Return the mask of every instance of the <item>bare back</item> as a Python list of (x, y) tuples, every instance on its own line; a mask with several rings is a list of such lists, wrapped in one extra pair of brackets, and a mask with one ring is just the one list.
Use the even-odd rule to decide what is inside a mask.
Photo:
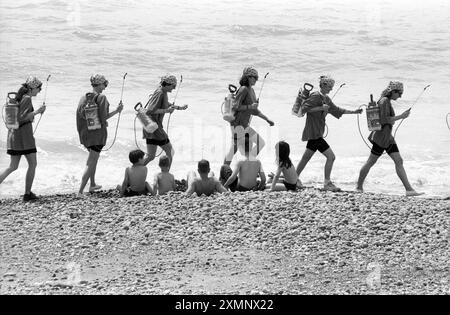
[(127, 167), (128, 180), (129, 186), (132, 191), (138, 192), (142, 192), (146, 190), (147, 167), (143, 166), (144, 165), (141, 165), (137, 166)]
[(164, 195), (171, 191), (175, 191), (175, 179), (173, 175), (171, 173), (167, 172), (162, 172), (156, 175), (156, 177), (157, 187), (159, 196), (160, 195)]
[(285, 181), (290, 184), (296, 184), (298, 179), (298, 175), (297, 175), (295, 167), (292, 164), (290, 168), (284, 168), (286, 167), (281, 168)]
[(254, 188), (257, 184), (257, 178), (259, 173), (262, 172), (262, 166), (260, 161), (258, 160), (254, 161), (248, 160), (238, 161), (239, 173), (239, 185), (250, 189)]

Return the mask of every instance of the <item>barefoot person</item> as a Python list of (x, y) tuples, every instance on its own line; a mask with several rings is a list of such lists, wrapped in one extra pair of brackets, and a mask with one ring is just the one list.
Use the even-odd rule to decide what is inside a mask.
[(76, 116), (78, 134), (81, 144), (84, 145), (89, 152), (85, 170), (83, 174), (79, 191), (77, 196), (82, 196), (86, 184), (90, 179), (90, 186), (89, 191), (92, 192), (101, 189), (101, 186), (97, 185), (95, 181), (95, 177), (98, 160), (101, 152), (107, 141), (107, 120), (117, 114), (121, 112), (124, 105), (120, 102), (116, 110), (109, 113), (109, 103), (105, 95), (102, 93), (108, 85), (108, 82), (104, 76), (98, 74), (90, 78), (93, 91), (85, 94), (81, 99), (78, 106)]
[(19, 129), (9, 129), (7, 139), (7, 153), (11, 158), (9, 167), (0, 174), (0, 184), (13, 172), (18, 168), (22, 156), (26, 157), (28, 164), (28, 169), (26, 174), (25, 187), (25, 193), (23, 196), (23, 202), (32, 201), (38, 198), (31, 190), (35, 175), (37, 164), (35, 139), (33, 135), (33, 130), (32, 123), (36, 115), (44, 113), (46, 108), (45, 104), (36, 110), (33, 107), (31, 98), (37, 95), (41, 90), (42, 86), (42, 82), (35, 77), (29, 77), (16, 94), (15, 100), (19, 103), (19, 108), (17, 118), (19, 125)]
[(143, 133), (143, 138), (146, 139), (147, 149), (147, 157), (145, 160), (145, 165), (155, 159), (157, 148), (158, 146), (162, 148), (169, 159), (169, 170), (173, 160), (174, 150), (166, 132), (163, 128), (163, 120), (166, 113), (172, 113), (174, 110), (173, 104), (169, 104), (167, 93), (171, 93), (177, 86), (177, 80), (175, 76), (171, 75), (166, 75), (161, 78), (160, 85), (151, 96), (148, 102), (147, 115), (151, 117), (158, 125), (158, 129), (151, 133), (147, 132), (144, 128)]
[(275, 124), (270, 120), (258, 109), (258, 102), (253, 87), (258, 79), (258, 74), (257, 70), (251, 67), (246, 67), (243, 71), (243, 73), (239, 83), (240, 87), (236, 94), (235, 101), (233, 105), (233, 109), (235, 112), (235, 119), (230, 122), (232, 138), (232, 144), (223, 164), (230, 165), (233, 157), (239, 148), (243, 149), (244, 145), (245, 134), (249, 134), (251, 143), (250, 152), (251, 150), (251, 156), (256, 157), (261, 151), (265, 144), (264, 140), (259, 135), (256, 131), (249, 126), (251, 117), (252, 115), (257, 116), (265, 120), (271, 127)]
[(356, 189), (359, 192), (363, 192), (363, 184), (370, 170), (384, 151), (391, 157), (395, 164), (396, 171), (406, 190), (406, 196), (417, 196), (422, 194), (415, 191), (410, 185), (397, 144), (392, 134), (392, 129), (395, 121), (408, 118), (410, 114), (410, 109), (395, 117), (395, 113), (390, 100), (396, 100), (402, 96), (404, 90), (401, 82), (395, 81), (391, 81), (386, 89), (382, 93), (381, 98), (378, 102), (380, 109), (380, 122), (383, 128), (379, 131), (372, 131), (369, 136), (369, 140), (373, 145), (368, 159), (364, 166), (361, 168)]
[[(339, 191), (340, 189), (333, 184), (330, 178), (335, 156), (332, 150), (323, 137), (325, 129), (325, 120), (328, 113), (339, 119), (344, 114), (359, 114), (363, 110), (358, 110), (352, 111), (343, 109), (338, 107), (333, 103), (328, 95), (334, 87), (335, 80), (328, 76), (321, 76), (319, 84), (320, 86), (320, 91), (312, 93), (303, 105), (307, 114), (306, 121), (302, 137), (302, 141), (307, 141), (306, 151), (304, 152), (303, 156), (296, 169), (298, 177), (317, 150), (324, 155), (327, 159), (324, 170), (324, 190)], [(300, 179), (297, 184), (301, 186)]]

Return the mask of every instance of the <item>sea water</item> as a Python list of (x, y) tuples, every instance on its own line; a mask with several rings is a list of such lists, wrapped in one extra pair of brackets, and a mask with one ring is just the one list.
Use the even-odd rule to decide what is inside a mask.
[[(291, 145), (291, 158), (296, 165), (304, 152), (306, 143), (300, 140), (306, 119), (291, 115), (291, 109), (299, 88), (306, 81), (318, 86), (318, 76), (329, 73), (337, 80), (332, 96), (342, 83), (346, 83), (333, 100), (339, 106), (353, 110), (368, 102), (370, 93), (377, 99), (390, 80), (399, 80), (405, 83), (404, 97), (392, 103), (398, 115), (411, 106), (426, 85), (432, 85), (415, 105), (410, 116), (401, 126), (396, 137), (406, 170), (413, 187), (429, 196), (445, 196), (450, 194), (450, 132), (445, 122), (445, 116), (450, 110), (450, 4), (446, 1), (341, 1), (334, 0), (301, 2), (295, 1), (232, 0), (220, 1), (164, 1), (110, 0), (106, 1), (64, 0), (0, 0), (0, 94), (6, 96), (7, 92), (17, 91), (28, 75), (36, 75), (43, 81), (51, 74), (46, 101), (47, 107), (35, 135), (38, 149), (38, 165), (33, 191), (38, 194), (76, 192), (87, 159), (87, 151), (80, 145), (76, 130), (75, 113), (79, 98), (91, 89), (89, 79), (92, 74), (103, 73), (111, 83), (104, 92), (114, 110), (119, 101), (123, 74), (127, 72), (123, 100), (125, 108), (122, 114), (114, 148), (101, 154), (97, 170), (97, 182), (109, 189), (120, 183), (128, 163), (128, 152), (137, 146), (146, 149), (138, 121), (136, 136), (134, 131), (135, 105), (138, 101), (145, 103), (158, 84), (160, 76), (169, 73), (183, 78), (177, 100), (178, 105), (189, 104), (188, 111), (175, 111), (170, 120), (169, 135), (175, 150), (173, 172), (177, 178), (185, 177), (188, 170), (195, 169), (197, 161), (205, 157), (217, 174), (230, 144), (229, 124), (221, 118), (221, 107), (229, 83), (237, 84), (243, 68), (250, 64), (259, 70), (260, 78), (254, 89), (259, 94), (263, 76), (269, 71), (261, 96), (260, 110), (276, 123), (274, 128), (255, 116), (251, 123), (266, 141), (261, 156), (266, 174), (276, 169), (274, 146), (281, 138)], [(369, 151), (359, 134), (355, 115), (346, 115), (338, 120), (329, 115), (327, 141), (337, 156), (331, 179), (344, 189), (353, 189), (360, 169), (369, 156)], [(385, 154), (369, 173), (365, 186), (366, 191), (401, 195), (405, 190), (396, 174), (392, 160)], [(16, 196), (23, 193), (27, 161), (22, 157), (21, 166), (0, 185), (0, 197)], [(323, 180), (324, 157), (317, 153), (300, 176), (304, 184), (319, 187)], [(10, 159), (6, 152), (6, 127), (0, 126), (0, 170), (7, 168)], [(117, 120), (116, 115), (109, 120), (108, 146), (112, 142)], [(42, 104), (46, 85), (33, 102), (35, 109)], [(149, 165), (149, 181), (158, 170), (157, 159)], [(366, 118), (361, 114), (361, 129), (365, 139), (368, 135)], [(173, 101), (175, 91), (168, 95)]]

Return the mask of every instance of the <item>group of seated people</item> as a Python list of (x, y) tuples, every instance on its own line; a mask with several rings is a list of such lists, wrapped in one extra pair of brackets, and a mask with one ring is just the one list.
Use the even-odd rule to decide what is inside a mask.
[[(238, 161), (233, 170), (227, 165), (223, 165), (220, 170), (220, 178), (216, 179), (215, 174), (211, 171), (209, 162), (206, 160), (199, 161), (197, 172), (192, 171), (187, 174), (187, 189), (186, 194), (191, 195), (195, 193), (199, 196), (204, 195), (209, 196), (215, 193), (223, 193), (229, 190), (233, 192), (238, 191), (242, 192), (263, 190), (267, 188), (273, 191), (278, 191), (282, 190), (295, 191), (298, 187), (298, 177), (294, 167), (289, 157), (290, 149), (288, 144), (281, 140), (276, 146), (278, 168), (275, 174), (270, 177), (266, 188), (266, 176), (263, 169), (261, 161), (250, 155), (248, 141), (245, 141), (245, 158)], [(129, 157), (132, 166), (126, 169), (123, 183), (116, 188), (120, 191), (121, 196), (127, 197), (143, 195), (149, 194), (154, 195), (164, 195), (171, 191), (175, 191), (177, 187), (174, 176), (169, 172), (170, 164), (170, 159), (166, 156), (162, 156), (159, 160), (159, 166), (161, 171), (155, 175), (151, 185), (146, 181), (147, 175), (147, 168), (145, 165), (145, 153), (140, 150), (135, 150), (130, 152)], [(282, 180), (281, 185), (278, 180)]]

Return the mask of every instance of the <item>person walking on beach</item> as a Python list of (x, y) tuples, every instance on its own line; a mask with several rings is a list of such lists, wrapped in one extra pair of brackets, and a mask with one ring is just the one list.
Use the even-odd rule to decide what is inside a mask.
[[(334, 87), (335, 80), (328, 76), (321, 76), (319, 81), (320, 91), (313, 92), (303, 105), (307, 114), (306, 121), (302, 137), (302, 141), (307, 141), (306, 149), (301, 160), (297, 166), (296, 171), (299, 177), (305, 167), (317, 150), (323, 154), (327, 158), (324, 170), (324, 189), (331, 191), (341, 191), (338, 187), (333, 184), (330, 178), (335, 156), (332, 150), (323, 137), (325, 129), (325, 120), (328, 113), (339, 119), (344, 114), (359, 114), (363, 111), (361, 109), (353, 111), (340, 108), (333, 103), (328, 95)], [(296, 185), (302, 186), (300, 178)]]
[(249, 134), (251, 147), (250, 146), (251, 156), (256, 157), (261, 151), (265, 144), (264, 140), (260, 136), (254, 129), (250, 127), (250, 120), (252, 115), (257, 116), (267, 121), (270, 126), (274, 126), (274, 122), (270, 120), (258, 109), (259, 101), (256, 97), (253, 87), (258, 79), (258, 71), (252, 67), (245, 67), (239, 83), (240, 87), (236, 94), (235, 101), (233, 105), (233, 109), (235, 112), (235, 119), (230, 122), (232, 138), (232, 144), (225, 158), (224, 165), (230, 165), (233, 157), (239, 148), (244, 148), (245, 134)]
[(382, 93), (378, 105), (380, 108), (380, 122), (382, 126), (382, 129), (378, 131), (372, 131), (369, 136), (369, 140), (373, 146), (367, 162), (363, 166), (360, 171), (356, 189), (359, 192), (363, 192), (363, 184), (370, 170), (375, 164), (384, 151), (391, 157), (395, 164), (396, 171), (406, 190), (406, 196), (416, 196), (424, 194), (415, 191), (410, 184), (405, 170), (403, 164), (403, 160), (399, 152), (399, 150), (395, 140), (392, 134), (392, 129), (395, 121), (408, 118), (410, 114), (410, 109), (406, 110), (401, 115), (396, 116), (390, 100), (396, 100), (402, 96), (404, 90), (402, 82), (396, 81), (391, 81), (386, 89)]
[(161, 78), (159, 87), (154, 92), (151, 96), (148, 102), (147, 115), (158, 124), (158, 128), (152, 134), (143, 129), (143, 138), (146, 139), (147, 149), (147, 156), (144, 163), (147, 164), (155, 159), (156, 155), (157, 147), (161, 147), (165, 154), (169, 159), (169, 170), (173, 162), (174, 150), (167, 134), (163, 127), (163, 123), (164, 115), (167, 113), (171, 114), (174, 110), (173, 104), (169, 104), (167, 93), (171, 93), (177, 86), (177, 80), (175, 76), (171, 75), (166, 75)]
[(24, 155), (28, 163), (28, 169), (26, 174), (25, 187), (25, 193), (22, 200), (26, 202), (39, 199), (31, 190), (34, 180), (37, 163), (37, 153), (35, 139), (33, 135), (33, 130), (32, 123), (36, 115), (44, 113), (47, 107), (43, 105), (34, 111), (31, 98), (37, 95), (41, 90), (42, 86), (42, 82), (35, 77), (30, 76), (17, 92), (15, 99), (19, 104), (17, 118), (19, 125), (19, 129), (9, 129), (7, 137), (7, 153), (11, 158), (9, 167), (4, 170), (0, 175), (0, 184), (12, 173), (18, 168), (22, 156)]
[(123, 105), (121, 101), (116, 110), (109, 113), (109, 103), (106, 97), (102, 92), (105, 90), (109, 83), (103, 75), (98, 74), (91, 77), (90, 80), (93, 91), (85, 94), (80, 99), (76, 114), (77, 130), (79, 135), (80, 143), (85, 146), (89, 153), (85, 170), (83, 174), (79, 191), (77, 196), (83, 196), (83, 191), (89, 179), (90, 184), (89, 193), (103, 188), (96, 184), (95, 177), (98, 160), (101, 152), (107, 141), (107, 120), (119, 113), (123, 110)]

